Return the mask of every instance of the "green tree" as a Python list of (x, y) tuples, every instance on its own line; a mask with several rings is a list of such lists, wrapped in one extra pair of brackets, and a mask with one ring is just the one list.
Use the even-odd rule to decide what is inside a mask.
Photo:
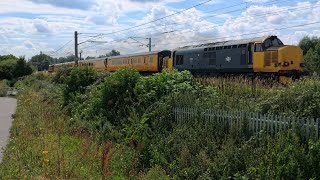
[(299, 43), (299, 47), (303, 50), (303, 54), (306, 55), (309, 50), (313, 48), (314, 50), (316, 46), (320, 41), (320, 38), (318, 37), (313, 37), (305, 36), (305, 37), (301, 39)]
[(13, 70), (13, 77), (16, 78), (32, 74), (32, 70), (33, 72), (31, 65), (25, 61), (24, 57), (20, 57), (16, 63)]
[(48, 55), (44, 54), (41, 53), (41, 54), (33, 56), (30, 61), (31, 62), (35, 63), (34, 62), (40, 63), (47, 62), (51, 63), (53, 62), (53, 58)]
[(11, 54), (10, 55), (6, 55), (0, 56), (0, 61), (8, 60), (9, 59), (14, 60), (18, 60), (18, 58)]
[(119, 56), (120, 54), (120, 52), (116, 50), (112, 49), (114, 50), (112, 50), (108, 53), (105, 55), (100, 55), (98, 58), (108, 57), (113, 56)]
[(109, 56), (119, 56), (120, 54), (120, 52), (113, 49), (114, 50), (112, 50), (106, 55)]
[(5, 60), (1, 60), (0, 63), (0, 78), (1, 80), (6, 79), (11, 80), (13, 77), (13, 73), (16, 62), (16, 60), (14, 59), (9, 59)]
[(311, 72), (316, 72), (319, 76), (320, 72), (320, 43), (318, 43), (314, 50), (312, 47), (310, 50), (309, 49), (306, 55), (305, 54), (305, 59), (306, 69)]
[(319, 76), (320, 72), (320, 38), (318, 37), (309, 37), (307, 36), (303, 38), (299, 43), (300, 48), (303, 49), (305, 64), (306, 67), (305, 68), (306, 70), (312, 73), (316, 72)]
[(86, 60), (95, 59), (96, 57), (87, 56), (85, 59)]
[(36, 55), (32, 57), (30, 61), (33, 65), (37, 67), (38, 71), (48, 70), (49, 66), (49, 65), (53, 63), (53, 58), (45, 54), (40, 53), (39, 55)]
[(75, 60), (75, 56), (73, 55), (68, 55), (70, 56), (55, 58), (53, 59), (53, 63), (56, 63), (54, 64), (58, 63), (71, 62)]

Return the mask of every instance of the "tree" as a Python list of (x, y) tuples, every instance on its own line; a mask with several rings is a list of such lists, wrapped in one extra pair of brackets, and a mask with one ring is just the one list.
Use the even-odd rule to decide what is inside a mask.
[(85, 59), (86, 60), (95, 59), (96, 57), (87, 56)]
[(320, 41), (313, 50), (313, 48), (312, 48), (306, 52), (308, 53), (306, 54), (304, 59), (305, 59), (306, 68), (308, 71), (318, 73), (316, 74), (320, 75)]
[(24, 58), (25, 57), (20, 57), (16, 63), (13, 70), (13, 77), (16, 78), (32, 74), (32, 70), (33, 72), (31, 65), (26, 62)]
[(45, 62), (53, 63), (53, 58), (48, 55), (44, 54), (41, 53), (41, 54), (33, 56), (30, 61), (31, 62), (35, 63), (34, 62), (40, 63)]
[(303, 54), (306, 55), (309, 49), (310, 50), (311, 48), (315, 49), (316, 45), (320, 42), (320, 38), (318, 37), (312, 37), (310, 38), (309, 36), (305, 36), (305, 37), (301, 39), (299, 43), (299, 47), (303, 50)]
[(299, 43), (300, 48), (303, 49), (304, 54), (304, 58), (305, 68), (306, 70), (312, 73), (318, 73), (316, 74), (320, 75), (320, 38), (318, 37), (313, 37), (311, 38), (307, 36), (303, 38)]
[(120, 52), (113, 49), (114, 50), (112, 50), (106, 55), (109, 56), (119, 56), (120, 54)]
[(48, 70), (49, 66), (49, 65), (53, 63), (53, 58), (48, 55), (40, 53), (39, 55), (36, 55), (32, 57), (30, 61), (32, 64), (33, 65), (37, 67), (38, 71)]
[(0, 63), (0, 80), (6, 79), (11, 80), (13, 77), (13, 73), (15, 65), (17, 61), (18, 60), (12, 59), (8, 59), (4, 60), (1, 60)]
[(112, 50), (108, 53), (105, 55), (100, 55), (98, 58), (108, 57), (113, 56), (119, 56), (120, 54), (120, 52), (113, 49), (114, 50)]
[(0, 56), (0, 61), (11, 59), (12, 60), (18, 60), (18, 58), (11, 54), (10, 55), (6, 55)]
[(58, 63), (71, 62), (75, 60), (75, 56), (74, 55), (70, 55), (66, 57), (64, 57), (54, 58), (53, 61), (53, 63), (56, 63), (54, 64)]
[(15, 59), (10, 59), (12, 56), (10, 55), (5, 57), (10, 58), (8, 59), (2, 60), (0, 62), (0, 79), (6, 79), (10, 80), (21, 77), (27, 75), (31, 74), (33, 70), (32, 69), (31, 64), (26, 62), (23, 56), (17, 60)]

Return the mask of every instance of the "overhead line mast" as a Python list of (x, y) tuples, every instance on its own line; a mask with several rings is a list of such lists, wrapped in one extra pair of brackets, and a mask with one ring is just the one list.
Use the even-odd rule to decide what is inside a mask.
[(74, 32), (75, 44), (75, 65), (77, 68), (78, 64), (78, 44), (79, 46), (78, 41), (78, 32), (76, 31)]

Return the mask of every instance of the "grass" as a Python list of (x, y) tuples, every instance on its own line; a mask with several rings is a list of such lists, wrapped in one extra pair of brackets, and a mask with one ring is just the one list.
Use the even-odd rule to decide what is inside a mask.
[[(57, 104), (44, 100), (45, 95), (40, 92), (36, 92), (28, 91), (18, 96), (18, 105), (11, 131), (10, 140), (4, 153), (3, 161), (0, 165), (0, 179), (100, 179), (100, 148), (90, 138), (79, 135), (75, 136), (68, 132), (67, 124), (68, 118), (60, 110)], [(91, 155), (96, 154), (95, 157)]]
[[(301, 142), (295, 133), (288, 131), (273, 137), (262, 133), (257, 136), (246, 136), (245, 130), (238, 129), (230, 132), (221, 128), (215, 122), (211, 125), (201, 123), (199, 118), (184, 124), (176, 123), (172, 115), (172, 107), (181, 101), (192, 107), (214, 108), (227, 111), (240, 110), (252, 112), (264, 110), (268, 113), (282, 113), (280, 107), (287, 106), (294, 110), (296, 115), (308, 115), (318, 111), (320, 95), (319, 87), (319, 80), (308, 79), (287, 87), (279, 85), (271, 85), (263, 81), (258, 81), (254, 89), (251, 85), (251, 81), (239, 78), (208, 78), (196, 79), (196, 83), (191, 80), (192, 76), (178, 72), (157, 74), (151, 77), (139, 77), (136, 83), (127, 79), (137, 72), (123, 72), (104, 77), (98, 82), (93, 78), (92, 84), (83, 84), (82, 72), (71, 73), (78, 82), (78, 86), (82, 91), (75, 91), (73, 99), (68, 106), (63, 107), (63, 88), (66, 84), (52, 84), (52, 78), (39, 74), (28, 77), (16, 84), (23, 87), (25, 91), (18, 95), (18, 106), (11, 132), (10, 141), (5, 151), (3, 161), (0, 165), (0, 179), (211, 179), (225, 179), (229, 178), (248, 179), (260, 179), (267, 176), (273, 179), (291, 179), (299, 175), (307, 177), (320, 177), (318, 171), (319, 167), (320, 141)], [(124, 107), (133, 112), (119, 115), (119, 108)], [(99, 114), (96, 107), (105, 109), (109, 114)], [(128, 88), (128, 84), (139, 84), (134, 88)], [(303, 108), (303, 112), (298, 111), (305, 106), (311, 107), (309, 109)], [(70, 79), (70, 85), (74, 85), (74, 80)], [(300, 105), (296, 106), (299, 102), (305, 102)]]

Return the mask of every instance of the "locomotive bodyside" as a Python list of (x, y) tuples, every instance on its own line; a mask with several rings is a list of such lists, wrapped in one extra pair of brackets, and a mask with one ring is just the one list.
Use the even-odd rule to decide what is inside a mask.
[(188, 70), (195, 74), (203, 74), (207, 75), (212, 74), (244, 74), (252, 76), (259, 75), (257, 76), (276, 77), (292, 77), (297, 78), (302, 74), (303, 60), (302, 50), (296, 46), (286, 46), (275, 36), (266, 36), (268, 37), (263, 37), (248, 39), (212, 43), (183, 47), (173, 51), (173, 65), (175, 69), (182, 70)]

